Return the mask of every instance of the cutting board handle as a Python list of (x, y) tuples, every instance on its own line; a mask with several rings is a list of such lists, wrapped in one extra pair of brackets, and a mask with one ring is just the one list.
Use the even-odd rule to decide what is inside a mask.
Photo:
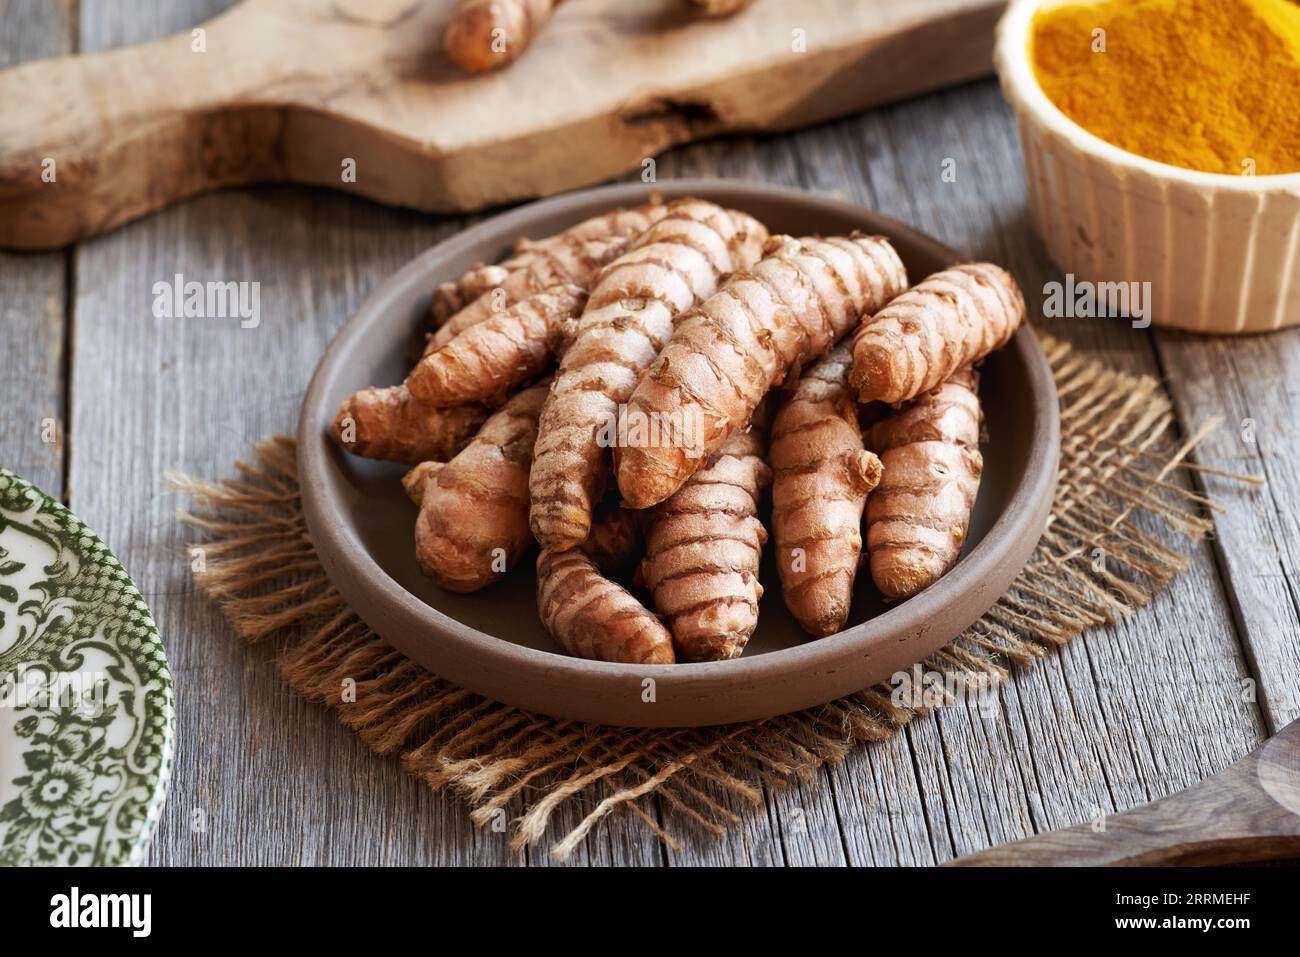
[(0, 73), (0, 218), (0, 245), (25, 249), (48, 248), (103, 229), (173, 199), (224, 186), (274, 178), (284, 164), (278, 153), (280, 111), (256, 105), (255, 92), (272, 80), (270, 65), (251, 55), (232, 60), (230, 49), (246, 49), (237, 8), (191, 31), (140, 46), (92, 54), (35, 61)]

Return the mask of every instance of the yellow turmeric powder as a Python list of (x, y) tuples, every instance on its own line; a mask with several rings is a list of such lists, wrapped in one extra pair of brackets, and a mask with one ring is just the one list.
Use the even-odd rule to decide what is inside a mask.
[(1263, 175), (1300, 172), (1300, 6), (1290, 0), (1107, 0), (1047, 7), (1035, 17), (1029, 51), (1039, 83), (1048, 97), (1071, 119), (1099, 137), (1130, 152), (1172, 165), (1214, 173)]

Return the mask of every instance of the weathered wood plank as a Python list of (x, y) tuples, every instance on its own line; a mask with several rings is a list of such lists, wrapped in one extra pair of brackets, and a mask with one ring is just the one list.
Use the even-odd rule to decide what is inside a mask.
[(1215, 552), (1226, 579), (1253, 673), (1258, 681), (1257, 695), (1271, 733), (1300, 716), (1300, 523), (1300, 359), (1300, 330), (1292, 329), (1267, 335), (1224, 339), (1161, 331), (1155, 336), (1171, 391), (1186, 422), (1221, 415), (1225, 422), (1204, 441), (1197, 455), (1198, 463), (1215, 469), (1264, 477), (1266, 486), (1244, 490), (1239, 484), (1207, 474), (1197, 476), (1204, 489), (1233, 506), (1215, 516)]
[(838, 812), (839, 830), (849, 863), (861, 866), (905, 865), (912, 866), (930, 865), (948, 854), (948, 836), (941, 820), (937, 833), (929, 816), (912, 738), (913, 729), (906, 729), (886, 742), (853, 751), (841, 765), (826, 770)]
[(0, 69), (36, 59), (64, 55), (73, 51), (76, 16), (76, 0), (57, 0), (36, 4), (21, 0), (0, 0)]
[[(65, 337), (67, 253), (58, 251), (33, 255), (0, 253), (0, 355), (5, 356), (5, 373), (0, 382), (0, 464), (60, 498), (64, 496), (64, 453), (67, 428), (65, 394)], [(24, 0), (0, 0), (0, 69), (32, 59), (66, 54), (73, 49), (73, 6), (71, 2), (31, 3)], [(33, 182), (41, 182), (42, 168), (35, 166), (29, 171)]]

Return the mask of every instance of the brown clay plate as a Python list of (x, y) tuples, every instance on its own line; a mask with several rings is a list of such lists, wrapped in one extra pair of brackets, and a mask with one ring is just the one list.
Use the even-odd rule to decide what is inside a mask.
[(541, 237), (613, 207), (643, 202), (653, 188), (671, 197), (695, 194), (756, 215), (775, 232), (837, 234), (859, 229), (889, 236), (915, 280), (962, 258), (936, 241), (854, 204), (764, 185), (705, 180), (602, 187), (534, 203), (493, 218), (422, 254), (381, 285), (337, 334), (314, 374), (302, 407), (298, 438), (303, 500), (310, 533), (332, 582), (361, 617), (403, 653), (440, 676), (490, 698), (547, 715), (627, 726), (699, 726), (762, 718), (821, 704), (884, 680), (937, 650), (968, 627), (998, 599), (1028, 559), (1044, 527), (1056, 486), (1059, 440), (1058, 402), (1048, 363), (1030, 330), (1022, 329), (1008, 347), (986, 360), (981, 388), (991, 438), (984, 448), (985, 468), (968, 543), (958, 564), (936, 585), (908, 601), (888, 606), (876, 595), (868, 573), (861, 574), (847, 630), (815, 641), (802, 632), (785, 610), (775, 569), (765, 565), (759, 627), (743, 656), (734, 661), (631, 667), (568, 657), (545, 634), (536, 612), (531, 556), (499, 583), (472, 596), (445, 592), (422, 575), (414, 558), (413, 532), (416, 510), (400, 490), (401, 466), (353, 458), (337, 447), (327, 430), (344, 397), (368, 385), (396, 384), (405, 378), (435, 283), (455, 276), (477, 261), (495, 261), (521, 236)]

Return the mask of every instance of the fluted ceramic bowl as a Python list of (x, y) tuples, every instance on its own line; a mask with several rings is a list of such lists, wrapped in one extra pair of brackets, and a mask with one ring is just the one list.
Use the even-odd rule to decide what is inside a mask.
[(995, 61), (1004, 94), (1015, 110), (1026, 169), (1034, 225), (1052, 259), (1066, 273), (1086, 282), (1150, 282), (1150, 320), (1158, 325), (1206, 333), (1243, 333), (1269, 331), (1300, 323), (1300, 174), (1254, 176), (1205, 173), (1164, 164), (1126, 151), (1090, 133), (1065, 115), (1045, 94), (1034, 75), (1029, 49), (1032, 22), (1037, 11), (1057, 4), (1057, 0), (1012, 0), (998, 27)]

